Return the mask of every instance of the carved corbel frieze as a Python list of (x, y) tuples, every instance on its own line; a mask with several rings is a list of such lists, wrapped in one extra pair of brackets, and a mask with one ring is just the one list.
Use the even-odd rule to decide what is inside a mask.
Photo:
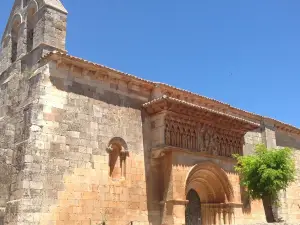
[(202, 152), (207, 153), (212, 155), (230, 157), (234, 154), (242, 152), (243, 144), (243, 137), (240, 133), (229, 130), (224, 128), (224, 129), (215, 126), (204, 122), (198, 122), (184, 119), (178, 116), (168, 115), (165, 119), (165, 144), (171, 146), (177, 147), (197, 152)]
[(64, 66), (65, 66), (65, 65), (62, 59), (60, 58), (59, 57), (56, 61), (56, 69), (58, 69)]
[(88, 75), (90, 71), (86, 69), (83, 69), (82, 74), (84, 77), (88, 77)]

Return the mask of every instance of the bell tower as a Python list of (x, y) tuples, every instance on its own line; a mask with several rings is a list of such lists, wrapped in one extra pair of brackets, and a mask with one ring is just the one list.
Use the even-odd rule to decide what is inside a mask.
[(17, 61), (22, 59), (32, 65), (38, 61), (40, 57), (50, 51), (56, 50), (61, 51), (65, 51), (66, 28), (67, 16), (67, 12), (60, 0), (15, 0), (13, 7), (1, 40), (0, 57), (0, 74)]

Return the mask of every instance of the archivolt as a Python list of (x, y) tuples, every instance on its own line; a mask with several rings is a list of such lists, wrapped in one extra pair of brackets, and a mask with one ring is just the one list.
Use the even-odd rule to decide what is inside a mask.
[(28, 5), (27, 10), (27, 17), (31, 17), (32, 15), (38, 11), (38, 5), (36, 1), (35, 0), (31, 0)]
[(186, 195), (192, 189), (196, 190), (200, 198), (201, 202), (214, 203), (221, 203), (232, 202), (234, 198), (234, 194), (232, 186), (229, 180), (225, 171), (215, 164), (209, 161), (207, 161), (202, 163), (195, 165), (190, 171), (186, 180)]

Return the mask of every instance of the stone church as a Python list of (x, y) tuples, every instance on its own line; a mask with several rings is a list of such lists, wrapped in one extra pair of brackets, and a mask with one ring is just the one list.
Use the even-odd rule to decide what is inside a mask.
[(1, 40), (0, 65), (0, 224), (11, 225), (94, 225), (98, 224), (119, 225), (208, 225), (264, 223), (266, 219), (261, 201), (250, 201), (239, 181), (239, 177), (234, 170), (235, 161), (232, 157), (232, 153), (251, 154), (256, 144), (263, 143), (270, 147), (293, 147), (298, 172), (297, 181), (280, 194), (281, 206), (275, 210), (280, 218), (289, 222), (300, 221), (300, 129), (288, 124), (242, 110), (221, 102), (161, 83), (146, 80), (111, 68), (69, 55), (65, 48), (67, 11), (59, 0), (15, 0), (9, 19)]

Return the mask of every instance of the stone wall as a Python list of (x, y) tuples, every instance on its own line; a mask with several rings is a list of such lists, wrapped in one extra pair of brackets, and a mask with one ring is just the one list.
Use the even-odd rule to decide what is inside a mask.
[[(41, 85), (43, 92), (39, 98), (39, 110), (36, 122), (39, 127), (34, 134), (34, 144), (30, 149), (34, 154), (25, 156), (35, 173), (30, 177), (26, 177), (23, 182), (24, 192), (29, 193), (28, 200), (29, 207), (22, 215), (22, 224), (47, 224), (51, 221), (57, 224), (74, 224), (79, 221), (83, 224), (96, 224), (106, 220), (111, 224), (127, 224), (131, 221), (136, 221), (140, 224), (149, 224), (147, 203), (150, 202), (146, 185), (147, 172), (149, 168), (147, 154), (143, 154), (147, 150), (147, 144), (143, 139), (143, 133), (147, 132), (147, 128), (143, 127), (143, 116), (139, 107), (142, 101), (147, 101), (141, 96), (135, 96), (120, 90), (116, 90), (114, 85), (105, 83), (87, 78), (79, 78), (75, 71), (70, 75), (63, 69), (57, 69), (55, 64), (50, 63), (48, 72), (43, 73)], [(123, 138), (128, 148), (129, 155), (126, 159), (125, 179), (113, 180), (110, 176), (109, 155), (106, 150), (110, 141), (115, 137)]]
[(281, 132), (276, 132), (276, 136), (277, 146), (280, 147), (289, 147), (293, 149), (294, 151), (294, 156), (296, 165), (297, 175), (296, 180), (286, 191), (282, 191), (280, 196), (281, 198), (281, 206), (279, 209), (279, 216), (283, 218), (284, 220), (289, 221), (296, 221), (300, 220), (300, 138), (295, 136), (289, 135), (285, 133)]
[(247, 132), (244, 137), (244, 142), (243, 155), (247, 155), (255, 153), (254, 152), (255, 146), (258, 144), (263, 142), (263, 136), (261, 132), (261, 128), (258, 129), (254, 131), (248, 132)]
[(18, 61), (11, 65), (6, 72), (1, 74), (0, 81), (0, 100), (0, 182), (0, 217), (4, 216), (4, 210), (6, 210), (6, 222), (12, 224), (16, 224), (17, 215), (19, 212), (19, 203), (23, 196), (22, 187), (22, 181), (26, 175), (26, 171), (28, 168), (26, 153), (27, 153), (27, 146), (30, 146), (32, 142), (30, 135), (30, 131), (33, 119), (35, 117), (37, 96), (40, 90), (38, 84), (39, 80), (39, 76), (34, 76), (34, 73), (30, 74), (33, 76), (24, 76), (22, 69), (24, 65), (23, 61)]

